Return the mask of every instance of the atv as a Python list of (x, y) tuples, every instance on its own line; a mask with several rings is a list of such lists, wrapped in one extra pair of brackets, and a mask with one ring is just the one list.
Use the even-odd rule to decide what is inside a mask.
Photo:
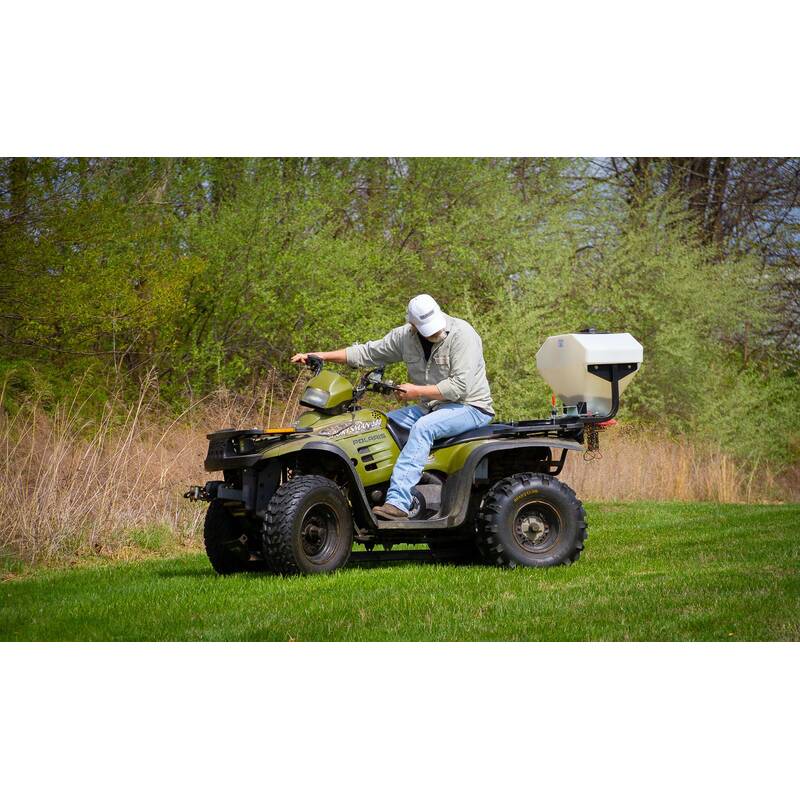
[[(397, 388), (380, 366), (362, 375), (355, 387), (341, 374), (327, 369), (321, 359), (310, 355), (307, 366), (313, 372), (299, 403), (305, 409), (294, 425), (275, 428), (227, 429), (209, 433), (205, 470), (222, 473), (222, 479), (191, 487), (184, 497), (209, 502), (204, 528), (204, 543), (211, 565), (220, 575), (253, 570), (289, 574), (333, 572), (353, 557), (404, 558), (417, 554), (441, 562), (543, 567), (574, 563), (579, 557), (587, 537), (586, 514), (573, 489), (557, 479), (569, 452), (596, 448), (598, 431), (612, 422), (618, 410), (620, 393), (642, 361), (642, 347), (628, 334), (604, 334), (591, 330), (549, 338), (537, 354), (537, 367), (565, 402), (559, 413), (554, 397), (550, 418), (491, 424), (435, 442), (414, 493), (409, 519), (377, 520), (370, 509), (385, 500), (392, 470), (409, 433), (381, 412), (360, 405), (367, 393), (390, 394)], [(424, 549), (391, 550), (398, 544), (428, 545)], [(354, 542), (365, 547), (353, 555)]]

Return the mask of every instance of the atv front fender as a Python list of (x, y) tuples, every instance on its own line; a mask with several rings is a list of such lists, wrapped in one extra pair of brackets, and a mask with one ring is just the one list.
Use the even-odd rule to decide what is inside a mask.
[(305, 443), (296, 451), (310, 456), (316, 453), (324, 453), (337, 459), (337, 463), (346, 473), (352, 488), (351, 499), (355, 519), (363, 526), (377, 528), (377, 522), (373, 514), (362, 482), (351, 460), (343, 449), (329, 441), (322, 441), (314, 439)]

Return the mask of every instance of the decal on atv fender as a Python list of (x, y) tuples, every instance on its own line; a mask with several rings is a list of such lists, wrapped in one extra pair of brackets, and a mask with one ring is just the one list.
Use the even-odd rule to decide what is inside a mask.
[(352, 436), (376, 429), (381, 426), (381, 419), (377, 419), (370, 421), (358, 421), (337, 423), (318, 430), (319, 434), (327, 437), (336, 438)]
[(381, 440), (385, 438), (385, 434), (382, 432), (380, 433), (372, 434), (368, 436), (361, 437), (353, 440), (353, 445), (360, 445), (365, 444), (372, 441), (377, 441)]

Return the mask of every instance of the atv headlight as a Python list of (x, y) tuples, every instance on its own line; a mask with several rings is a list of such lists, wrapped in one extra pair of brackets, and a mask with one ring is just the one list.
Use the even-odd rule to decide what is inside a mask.
[(302, 405), (314, 408), (326, 408), (330, 397), (329, 392), (315, 387), (307, 387), (301, 398), (300, 403)]

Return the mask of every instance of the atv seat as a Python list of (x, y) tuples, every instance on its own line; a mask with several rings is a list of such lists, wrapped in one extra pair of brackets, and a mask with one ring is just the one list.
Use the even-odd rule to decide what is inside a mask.
[[(438, 449), (460, 443), (480, 439), (492, 439), (510, 435), (516, 432), (514, 426), (507, 423), (493, 423), (453, 436), (435, 440), (431, 450)], [(398, 424), (389, 417), (387, 426), (389, 431), (402, 450), (407, 441), (410, 430)]]
[(494, 439), (518, 433), (513, 426), (507, 423), (493, 423), (467, 431), (457, 435), (435, 440), (431, 449), (437, 449), (465, 442), (481, 439)]
[(404, 427), (395, 422), (391, 418), (387, 418), (387, 428), (391, 435), (397, 443), (398, 447), (402, 450), (407, 441), (410, 429)]

